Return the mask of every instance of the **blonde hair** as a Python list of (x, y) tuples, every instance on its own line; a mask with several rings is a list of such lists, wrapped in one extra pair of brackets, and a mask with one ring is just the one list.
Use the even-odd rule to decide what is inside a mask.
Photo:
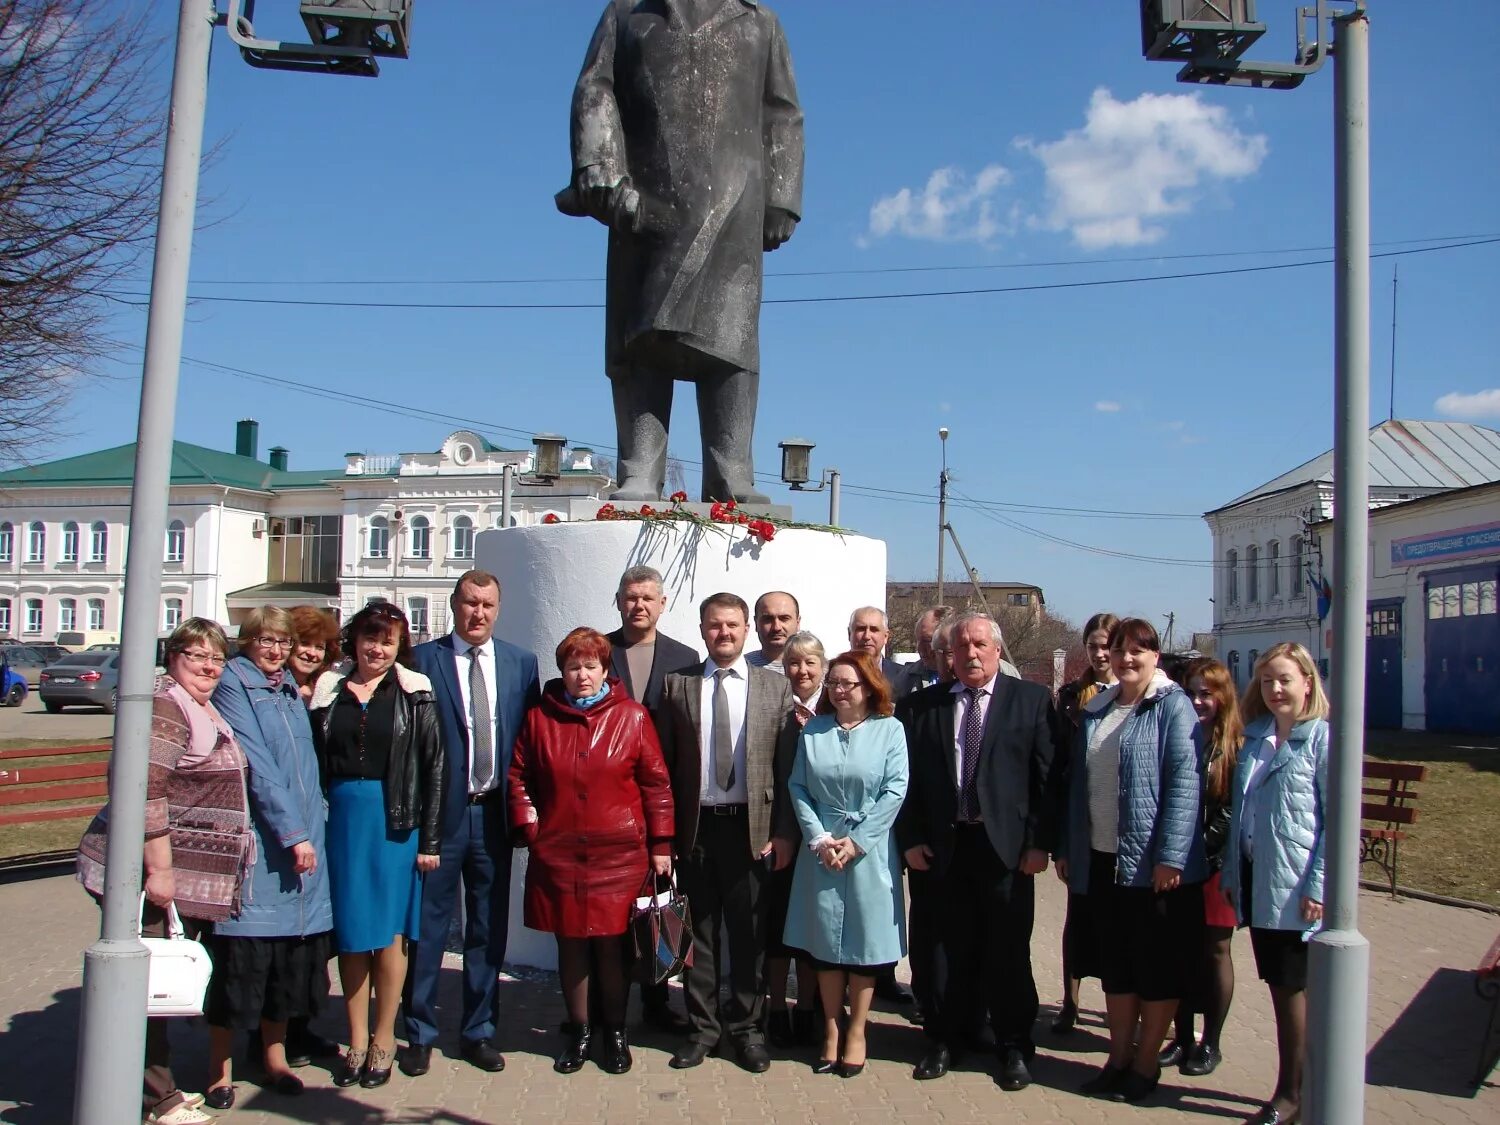
[(169, 657), (181, 654), (197, 641), (212, 647), (225, 657), (229, 656), (229, 643), (221, 627), (211, 620), (195, 616), (184, 621), (168, 637), (164, 645), (165, 655)]
[(1271, 713), (1261, 693), (1260, 681), (1262, 670), (1271, 660), (1285, 658), (1294, 662), (1310, 683), (1310, 689), (1297, 720), (1328, 718), (1330, 705), (1314, 660), (1306, 648), (1297, 642), (1280, 642), (1260, 655), (1253, 668), (1250, 681), (1241, 700), (1241, 716), (1246, 724)]
[(283, 608), (269, 605), (255, 608), (250, 610), (240, 624), (237, 641), (239, 649), (242, 653), (247, 651), (258, 636), (264, 633), (283, 635), (289, 638), (295, 643), (297, 636), (291, 612)]
[(785, 644), (782, 658), (783, 664), (789, 663), (793, 656), (813, 656), (826, 668), (829, 660), (820, 639), (810, 632), (802, 631), (792, 635)]

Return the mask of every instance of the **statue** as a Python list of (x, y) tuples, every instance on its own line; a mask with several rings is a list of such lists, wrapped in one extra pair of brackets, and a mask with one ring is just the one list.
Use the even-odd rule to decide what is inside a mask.
[(619, 449), (617, 500), (651, 501), (663, 495), (674, 381), (695, 382), (703, 443), (703, 501), (769, 502), (754, 486), (752, 445), (759, 379), (758, 327), (764, 254), (788, 240), (800, 218), (804, 146), (802, 120), (787, 42), (774, 12), (753, 0), (609, 0), (593, 37), (574, 93), (571, 114), (572, 182), (555, 200), (563, 214), (592, 217), (609, 227), (605, 366), (612, 385)]

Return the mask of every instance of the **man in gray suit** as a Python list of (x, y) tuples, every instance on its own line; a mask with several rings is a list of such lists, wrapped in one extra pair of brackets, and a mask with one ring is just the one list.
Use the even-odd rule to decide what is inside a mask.
[[(692, 911), (695, 961), (685, 978), (690, 1035), (670, 1061), (675, 1069), (693, 1068), (731, 1039), (739, 1065), (755, 1074), (767, 1070), (770, 1062), (760, 1028), (761, 978), (766, 936), (766, 914), (761, 892), (769, 870), (783, 870), (792, 860), (799, 833), (786, 789), (799, 729), (792, 716), (792, 690), (784, 676), (749, 665), (742, 654), (749, 626), (749, 606), (735, 594), (717, 592), (700, 604), (700, 633), (710, 656), (700, 669), (667, 675), (656, 719), (663, 755), (672, 780), (676, 819), (677, 876)], [(722, 1007), (718, 996), (720, 932), (727, 937), (732, 998)]]

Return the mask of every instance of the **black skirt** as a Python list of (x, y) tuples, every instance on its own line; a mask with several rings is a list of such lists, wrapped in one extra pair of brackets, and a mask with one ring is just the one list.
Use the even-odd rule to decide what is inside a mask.
[(1088, 893), (1090, 921), (1096, 945), (1102, 986), (1106, 994), (1133, 994), (1145, 1001), (1177, 1000), (1189, 995), (1202, 962), (1204, 942), (1202, 883), (1182, 884), (1170, 891), (1158, 894), (1151, 887), (1125, 887), (1114, 883), (1115, 856), (1092, 852)]
[(205, 1004), (205, 1016), (210, 1026), (246, 1030), (258, 1028), (262, 1020), (276, 1022), (316, 1016), (329, 994), (328, 964), (332, 949), (331, 934), (324, 933), (305, 937), (261, 937), (214, 935), (209, 944), (214, 966)]

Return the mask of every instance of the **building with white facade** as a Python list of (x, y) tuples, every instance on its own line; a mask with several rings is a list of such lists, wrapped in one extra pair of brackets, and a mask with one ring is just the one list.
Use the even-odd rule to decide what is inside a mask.
[[(1328, 451), (1204, 515), (1212, 536), (1215, 565), (1213, 630), (1218, 655), (1244, 687), (1258, 654), (1279, 641), (1296, 641), (1306, 645), (1327, 673), (1329, 622), (1320, 619), (1317, 583), (1322, 576), (1332, 577), (1331, 563), (1312, 527), (1333, 517), (1333, 453)], [(1370, 431), (1369, 503), (1372, 509), (1500, 480), (1500, 432), (1472, 424), (1395, 420), (1382, 423)]]
[[(288, 450), (273, 446), (264, 462), (258, 458), (258, 423), (248, 419), (237, 424), (235, 453), (174, 441), (167, 533), (162, 548), (161, 631), (169, 631), (188, 616), (204, 616), (232, 626), (256, 605), (317, 604), (346, 617), (376, 597), (401, 604), (418, 635), (444, 633), (453, 581), (473, 563), (475, 535), (499, 527), (503, 470), (509, 464), (516, 474), (511, 516), (514, 525), (536, 524), (552, 512), (564, 519), (598, 505), (611, 479), (594, 464), (592, 451), (580, 447), (564, 454), (561, 478), (549, 485), (529, 479), (534, 452), (501, 449), (470, 430), (455, 431), (434, 452), (393, 454), (349, 453), (343, 468), (291, 471)], [(68, 631), (119, 632), (135, 447), (130, 444), (0, 474), (0, 638), (42, 642)]]

